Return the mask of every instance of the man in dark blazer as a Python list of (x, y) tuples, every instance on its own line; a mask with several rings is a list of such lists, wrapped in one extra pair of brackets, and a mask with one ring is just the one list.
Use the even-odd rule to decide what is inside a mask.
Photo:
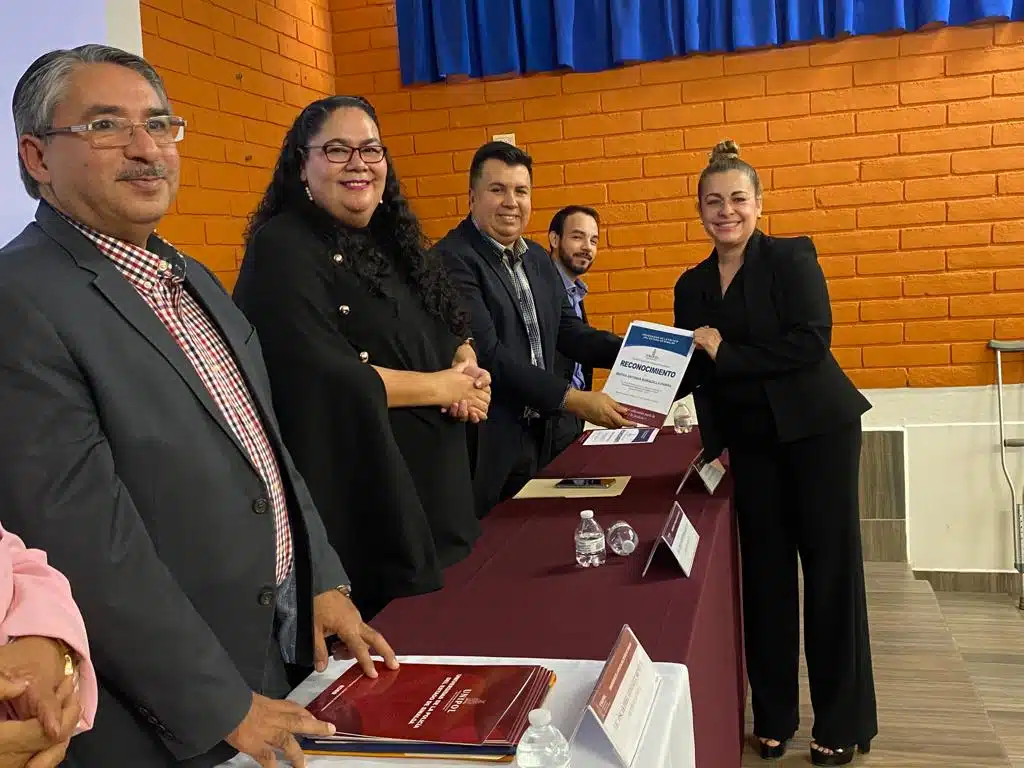
[[(553, 216), (549, 226), (548, 237), (551, 258), (562, 280), (567, 298), (576, 315), (586, 324), (587, 316), (584, 301), (589, 288), (582, 278), (594, 264), (598, 250), (600, 217), (594, 208), (571, 204), (561, 209)], [(557, 456), (582, 434), (585, 424), (575, 414), (564, 412), (552, 418), (552, 457)], [(560, 374), (577, 389), (588, 391), (593, 388), (593, 368), (569, 359), (559, 353), (557, 357)]]
[(47, 54), (33, 63), (17, 85), (13, 102), (22, 178), (29, 195), (41, 200), (34, 221), (0, 252), (0, 450), (0, 508), (5, 526), (39, 549), (68, 577), (86, 624), (99, 685), (99, 706), (93, 730), (72, 739), (67, 756), (74, 767), (214, 766), (242, 751), (268, 765), (277, 747), (298, 765), (305, 764), (293, 733), (330, 734), (330, 727), (283, 699), (299, 676), (328, 662), (326, 637), (334, 636), (370, 670), (370, 647), (396, 664), (385, 640), (364, 624), (347, 595), (347, 577), (280, 437), (259, 345), (253, 329), (211, 273), (153, 233), (176, 193), (184, 121), (172, 116), (161, 79), (144, 60), (114, 48), (91, 45)]
[(475, 431), (476, 445), (471, 446), (478, 511), (483, 516), (498, 502), (515, 494), (551, 457), (551, 417), (565, 410), (602, 427), (626, 426), (625, 409), (602, 392), (588, 392), (573, 388), (557, 369), (556, 351), (573, 360), (589, 366), (611, 368), (622, 341), (618, 336), (590, 328), (573, 312), (560, 277), (544, 247), (523, 237), (531, 211), (532, 159), (523, 150), (504, 142), (491, 142), (478, 149), (470, 165), (470, 215), (435, 245), (434, 252), (441, 255), (461, 294), (470, 320), (479, 363), (492, 376), (492, 397), (488, 418)]

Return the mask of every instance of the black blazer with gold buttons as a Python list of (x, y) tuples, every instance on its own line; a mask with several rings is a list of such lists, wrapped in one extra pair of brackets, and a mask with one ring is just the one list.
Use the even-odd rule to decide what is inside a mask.
[(461, 342), (442, 320), (428, 313), (414, 285), (395, 269), (381, 276), (380, 292), (370, 289), (350, 267), (352, 254), (339, 252), (301, 214), (285, 212), (267, 221), (249, 240), (233, 298), (259, 332), (284, 439), (310, 488), (330, 538), (353, 582), (353, 600), (370, 615), (391, 599), (440, 588), (442, 569), (467, 554), (480, 532), (474, 506), (465, 424), (450, 419), (439, 407), (389, 408), (384, 383), (373, 366), (424, 373), (448, 369)]
[[(727, 378), (748, 378), (763, 381), (780, 441), (789, 442), (829, 431), (856, 419), (870, 408), (870, 403), (844, 374), (831, 352), (832, 315), (827, 285), (810, 237), (774, 238), (756, 230), (747, 244), (744, 258), (746, 311), (752, 339), (750, 344), (721, 343), (715, 362), (702, 350), (695, 351), (678, 396), (693, 393), (706, 454), (715, 456), (727, 447), (715, 424), (710, 400), (717, 382)], [(709, 303), (722, 293), (715, 254), (685, 272), (676, 283), (674, 294), (675, 327), (691, 330), (709, 324)]]

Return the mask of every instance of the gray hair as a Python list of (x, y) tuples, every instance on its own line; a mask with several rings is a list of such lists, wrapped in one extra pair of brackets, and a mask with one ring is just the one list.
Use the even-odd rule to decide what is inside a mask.
[[(45, 54), (32, 63), (20, 79), (15, 89), (12, 104), (13, 118), (17, 137), (28, 134), (40, 138), (53, 127), (52, 119), (58, 105), (64, 96), (68, 80), (78, 65), (108, 63), (125, 67), (138, 73), (153, 87), (164, 106), (170, 108), (163, 81), (152, 66), (142, 58), (118, 48), (95, 44), (87, 44), (71, 49), (58, 49)], [(40, 199), (39, 184), (28, 172), (19, 154), (19, 168), (23, 185), (31, 198)]]

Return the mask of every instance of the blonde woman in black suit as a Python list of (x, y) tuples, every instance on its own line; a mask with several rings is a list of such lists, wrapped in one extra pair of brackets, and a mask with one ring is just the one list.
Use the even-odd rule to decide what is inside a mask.
[(830, 351), (832, 320), (827, 286), (809, 237), (773, 238), (758, 230), (763, 191), (756, 170), (740, 158), (737, 145), (729, 140), (716, 146), (698, 184), (700, 219), (715, 246), (708, 258), (682, 275), (675, 286), (675, 326), (694, 331), (697, 350), (686, 375), (680, 395), (693, 392), (706, 455), (715, 456), (727, 449), (734, 478), (742, 562), (746, 661), (753, 699), (754, 729), (763, 759), (780, 758), (798, 726), (799, 609), (797, 568), (798, 554), (804, 577), (805, 650), (814, 715), (810, 758), (815, 765), (845, 765), (870, 747), (877, 725), (859, 526), (858, 482), (862, 415), (871, 406), (840, 369)]

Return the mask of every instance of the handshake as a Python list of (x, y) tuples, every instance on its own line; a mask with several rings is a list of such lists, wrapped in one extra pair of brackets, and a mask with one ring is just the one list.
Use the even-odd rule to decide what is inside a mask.
[[(432, 400), (441, 407), (442, 412), (457, 420), (477, 423), (486, 420), (491, 397), (491, 378), (489, 373), (479, 366), (472, 346), (467, 343), (459, 347), (449, 369), (430, 374), (434, 389)], [(569, 389), (564, 404), (564, 409), (576, 415), (582, 420), (607, 428), (618, 428), (636, 426), (627, 417), (628, 410), (605, 393)]]
[(491, 397), (491, 381), (490, 374), (479, 366), (475, 352), (470, 344), (466, 343), (458, 348), (450, 368), (433, 374), (438, 395), (437, 401), (441, 404), (442, 412), (457, 420), (477, 423), (486, 420)]

